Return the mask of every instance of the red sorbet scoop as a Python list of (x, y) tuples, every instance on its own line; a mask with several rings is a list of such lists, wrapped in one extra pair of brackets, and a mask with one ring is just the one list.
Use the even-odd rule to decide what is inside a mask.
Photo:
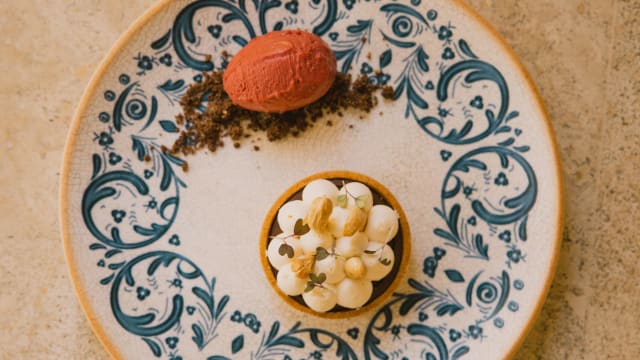
[(252, 39), (232, 60), (224, 73), (223, 80), (224, 89), (235, 104), (254, 111), (281, 113), (299, 108), (314, 102), (324, 95), (332, 85), (336, 75), (336, 59), (328, 45), (319, 36), (300, 30), (284, 30), (269, 33)]

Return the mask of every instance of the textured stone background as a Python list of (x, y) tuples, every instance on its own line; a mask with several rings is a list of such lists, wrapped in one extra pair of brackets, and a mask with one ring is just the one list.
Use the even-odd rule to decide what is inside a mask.
[[(640, 354), (640, 146), (640, 0), (469, 0), (469, 4), (487, 18), (515, 49), (536, 82), (547, 105), (559, 141), (564, 169), (567, 205), (566, 226), (557, 276), (541, 315), (516, 359), (631, 359)], [(155, 2), (148, 0), (40, 0), (24, 1), (0, 0), (0, 110), (0, 330), (0, 359), (107, 359), (107, 355), (92, 332), (80, 309), (67, 274), (58, 230), (57, 197), (61, 156), (72, 113), (91, 74), (109, 48), (134, 19)]]

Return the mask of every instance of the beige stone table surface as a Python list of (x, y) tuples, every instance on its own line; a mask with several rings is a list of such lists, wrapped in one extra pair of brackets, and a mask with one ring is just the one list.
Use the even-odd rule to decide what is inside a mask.
[[(488, 19), (515, 49), (536, 82), (547, 105), (560, 145), (566, 192), (566, 225), (558, 271), (544, 309), (516, 359), (637, 359), (640, 352), (640, 0), (469, 0), (470, 5)], [(92, 333), (76, 299), (67, 272), (58, 227), (58, 184), (63, 147), (74, 109), (94, 69), (123, 30), (156, 1), (146, 0), (0, 0), (0, 359), (105, 359), (109, 357)]]

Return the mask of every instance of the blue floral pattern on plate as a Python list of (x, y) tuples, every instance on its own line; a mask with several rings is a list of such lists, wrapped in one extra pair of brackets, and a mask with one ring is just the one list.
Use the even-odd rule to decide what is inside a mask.
[[(80, 209), (85, 226), (94, 239), (87, 245), (105, 275), (95, 281), (109, 289), (111, 312), (119, 326), (146, 346), (149, 357), (181, 359), (191, 353), (210, 360), (233, 358), (272, 359), (401, 359), (406, 358), (447, 359), (472, 358), (473, 347), (507, 326), (511, 313), (519, 311), (517, 292), (525, 288), (524, 280), (513, 279), (512, 269), (527, 262), (528, 219), (538, 197), (538, 178), (527, 158), (531, 146), (520, 142), (524, 124), (514, 127), (521, 115), (512, 105), (508, 81), (498, 68), (481, 58), (442, 11), (421, 0), (390, 2), (367, 0), (286, 1), (274, 0), (201, 0), (186, 2), (168, 28), (130, 58), (130, 71), (120, 74), (112, 87), (104, 91), (92, 139), (95, 151), (91, 156), (90, 184), (84, 190)], [(190, 189), (182, 177), (183, 160), (161, 150), (178, 128), (172, 120), (158, 116), (160, 106), (176, 106), (191, 81), (199, 81), (199, 72), (226, 68), (226, 58), (205, 56), (204, 38), (215, 55), (226, 49), (233, 53), (254, 37), (269, 31), (304, 26), (325, 39), (333, 49), (341, 71), (367, 75), (372, 83), (394, 85), (396, 102), (402, 107), (406, 125), (424, 133), (425, 140), (438, 142), (441, 150), (431, 155), (449, 169), (440, 184), (440, 201), (430, 206), (440, 225), (432, 229), (433, 252), (413, 255), (420, 267), (406, 279), (406, 286), (366, 319), (366, 326), (346, 328), (343, 333), (284, 319), (272, 319), (263, 311), (235, 308), (236, 300), (197, 264), (181, 251), (186, 240), (171, 229), (180, 216), (182, 193)], [(478, 264), (473, 272), (466, 271), (447, 259), (454, 253)], [(235, 333), (228, 344), (216, 340), (222, 330)], [(489, 264), (501, 264), (501, 271), (487, 270)], [(168, 74), (158, 82), (154, 72)], [(248, 349), (247, 343), (260, 344)]]

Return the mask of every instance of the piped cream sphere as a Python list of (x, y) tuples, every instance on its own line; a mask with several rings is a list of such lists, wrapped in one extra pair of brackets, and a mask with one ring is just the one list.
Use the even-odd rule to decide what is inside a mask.
[(366, 273), (366, 269), (365, 265), (362, 260), (360, 256), (355, 256), (346, 260), (344, 267), (344, 272), (347, 277), (351, 279), (357, 280), (365, 277)]
[(362, 232), (357, 232), (352, 236), (348, 236), (339, 238), (336, 242), (335, 247), (335, 253), (345, 258), (348, 258), (362, 254), (365, 249), (366, 249), (368, 242), (366, 235)]
[[(283, 266), (290, 263), (292, 259), (286, 255), (281, 255), (279, 252), (281, 246), (285, 244), (285, 242), (282, 237), (276, 237), (270, 241), (267, 250), (267, 257), (271, 265), (278, 270)], [(302, 255), (302, 251), (300, 247), (296, 245), (295, 240), (289, 239), (286, 243), (294, 249), (294, 258)]]
[(302, 294), (307, 284), (306, 279), (299, 278), (296, 274), (292, 269), (290, 264), (282, 267), (279, 271), (276, 278), (277, 286), (287, 295), (292, 296), (296, 296)]
[[(382, 279), (391, 272), (395, 262), (395, 259), (393, 251), (390, 246), (383, 243), (370, 242), (366, 250), (368, 252), (374, 252), (372, 253), (366, 253), (362, 256), (362, 260), (366, 268), (366, 278), (373, 281), (377, 281)], [(387, 266), (380, 261), (389, 260), (389, 264)]]
[(397, 212), (388, 206), (384, 205), (376, 205), (371, 208), (369, 213), (365, 232), (371, 241), (382, 243), (386, 243), (393, 239), (398, 232), (399, 224)]
[(333, 239), (331, 235), (327, 233), (321, 233), (311, 230), (303, 235), (297, 240), (299, 245), (305, 254), (309, 254), (315, 252), (318, 247), (321, 247), (327, 249), (331, 248), (333, 244)]
[(355, 309), (364, 305), (370, 298), (373, 291), (373, 287), (371, 281), (363, 279), (355, 280), (346, 277), (344, 280), (337, 284), (337, 301), (338, 305), (351, 309)]
[(324, 259), (316, 261), (314, 269), (314, 273), (317, 274), (324, 273), (326, 276), (326, 282), (330, 284), (334, 284), (339, 282), (343, 280), (345, 276), (344, 268), (345, 264), (345, 258), (330, 255)]
[(320, 197), (324, 196), (329, 198), (334, 204), (336, 204), (338, 192), (338, 188), (331, 181), (324, 179), (318, 179), (312, 181), (305, 186), (302, 192), (302, 201), (309, 207), (313, 201), (316, 197)]
[(313, 310), (321, 313), (326, 312), (334, 308), (337, 303), (337, 292), (336, 288), (332, 285), (327, 284), (323, 284), (322, 287), (315, 286), (312, 291), (304, 292), (302, 296), (305, 303), (308, 306)]
[(277, 222), (284, 234), (293, 234), (295, 224), (298, 219), (304, 219), (307, 212), (307, 206), (302, 201), (298, 200), (294, 200), (286, 203), (279, 209), (277, 216)]

